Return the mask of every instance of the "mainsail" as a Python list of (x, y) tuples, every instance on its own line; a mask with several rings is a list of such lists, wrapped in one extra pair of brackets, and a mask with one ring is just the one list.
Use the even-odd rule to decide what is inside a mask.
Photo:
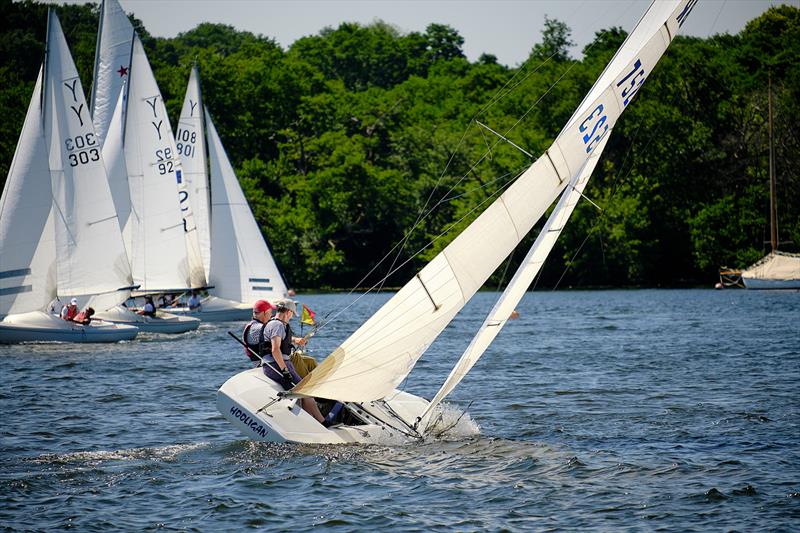
[(134, 280), (142, 291), (176, 291), (196, 286), (192, 281), (205, 276), (201, 265), (191, 265), (178, 198), (178, 184), (181, 168), (165, 106), (140, 40), (134, 36), (130, 78), (127, 87), (124, 133), (124, 150), (128, 176), (131, 207), (131, 262)]
[(211, 249), (209, 281), (215, 287), (214, 294), (221, 298), (241, 302), (252, 302), (261, 298), (269, 300), (284, 297), (287, 292), (285, 283), (251, 211), (208, 111), (205, 112), (210, 166), (212, 200), (211, 209)]
[(0, 317), (43, 309), (56, 295), (55, 262), (55, 238), (52, 217), (52, 190), (47, 149), (44, 136), (42, 106), (42, 70), (40, 70), (0, 202)]
[(209, 274), (210, 254), (210, 228), (209, 181), (205, 137), (203, 133), (203, 107), (197, 67), (195, 64), (191, 71), (186, 93), (176, 133), (176, 147), (179, 155), (194, 217), (200, 254), (205, 273)]
[(627, 39), (549, 149), (471, 224), (393, 297), (292, 390), (295, 395), (329, 398), (345, 401), (369, 401), (385, 397), (403, 380), (431, 343), (531, 229), (561, 192), (585, 167), (587, 161), (599, 147), (664, 52), (698, 0), (672, 0), (653, 4)]
[(79, 77), (55, 12), (50, 11), (44, 84), (44, 117), (45, 141), (49, 149), (49, 160), (52, 184), (52, 196), (57, 258), (57, 286), (59, 296), (92, 295), (115, 291), (131, 285), (131, 271), (123, 244), (120, 238), (120, 229), (110, 192), (105, 168)]
[(95, 55), (94, 78), (91, 94), (91, 111), (98, 141), (102, 145), (105, 141), (108, 130), (120, 92), (129, 75), (131, 58), (131, 48), (134, 29), (117, 0), (102, 0), (100, 7), (100, 18)]

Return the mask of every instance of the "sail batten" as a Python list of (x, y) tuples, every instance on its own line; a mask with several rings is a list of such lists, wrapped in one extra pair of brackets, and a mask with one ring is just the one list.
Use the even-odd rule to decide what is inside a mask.
[[(534, 162), (515, 182), (419, 273), (432, 297), (441, 306), (434, 312), (422, 307), (409, 308), (408, 301), (418, 302), (429, 297), (414, 278), (348, 338), (314, 371), (303, 379), (292, 391), (295, 395), (329, 398), (344, 401), (369, 401), (385, 397), (402, 381), (422, 354), (458, 312), (518, 244), (572, 180), (582, 172), (593, 152), (599, 152), (624, 109), (632, 100), (669, 43), (670, 35), (663, 27), (668, 24), (673, 36), (697, 0), (672, 0), (653, 3), (618, 51), (543, 157)], [(441, 289), (432, 289), (427, 279), (434, 279), (433, 271), (444, 278), (436, 281)], [(412, 317), (399, 324), (394, 322), (407, 313)], [(437, 265), (443, 262), (449, 263), (449, 274)], [(460, 289), (460, 294), (454, 298), (455, 288)]]

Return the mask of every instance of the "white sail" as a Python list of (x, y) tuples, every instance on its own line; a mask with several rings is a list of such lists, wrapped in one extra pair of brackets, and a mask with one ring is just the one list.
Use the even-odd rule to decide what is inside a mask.
[(55, 254), (55, 238), (51, 214), (52, 200), (52, 191), (48, 158), (44, 135), (42, 107), (42, 71), (40, 70), (0, 202), (0, 316), (43, 310), (56, 295)]
[(385, 397), (402, 381), (430, 344), (527, 233), (573, 177), (581, 171), (590, 155), (610, 132), (622, 112), (649, 74), (697, 0), (673, 0), (653, 4), (618, 52), (551, 147), (469, 226), (391, 299), (293, 389), (295, 395), (330, 398), (345, 401), (368, 401)]
[(444, 383), (429, 404), (421, 418), (434, 409), (460, 382), (472, 368), (499, 333), (539, 272), (580, 199), (587, 183), (592, 174), (609, 138), (607, 135), (592, 153), (581, 172), (575, 176), (563, 194), (531, 248), (507, 287), (490, 312), (480, 328)]
[(131, 226), (131, 200), (128, 176), (123, 144), (124, 130), (124, 114), (126, 106), (126, 90), (120, 92), (102, 149), (102, 153), (108, 176), (109, 185), (117, 214), (118, 221), (122, 232), (123, 240), (128, 257), (132, 257)]
[(117, 0), (102, 0), (100, 7), (100, 20), (97, 41), (94, 74), (91, 96), (91, 111), (98, 141), (102, 145), (105, 140), (118, 98), (123, 86), (129, 75), (132, 41), (134, 30), (128, 18)]
[(131, 285), (131, 271), (125, 251), (101, 153), (78, 74), (55, 12), (51, 10), (49, 18), (44, 90), (44, 117), (45, 141), (49, 150), (57, 260), (57, 284), (59, 296), (93, 295), (115, 291)]
[(215, 288), (214, 293), (217, 297), (240, 302), (252, 302), (259, 299), (270, 300), (286, 296), (287, 290), (282, 277), (251, 211), (210, 116), (206, 110), (206, 122), (210, 168), (212, 198), (211, 213), (211, 251), (209, 281)]
[(139, 291), (176, 291), (191, 287), (191, 274), (183, 222), (179, 205), (177, 175), (180, 165), (164, 103), (139, 38), (135, 36), (134, 40), (125, 116), (124, 150), (130, 191), (131, 261), (134, 283), (140, 286)]
[(204, 270), (208, 275), (210, 262), (210, 215), (209, 182), (205, 140), (203, 133), (203, 107), (197, 69), (196, 64), (191, 71), (186, 93), (176, 133), (176, 147), (181, 160), (183, 172), (183, 178), (186, 182), (194, 218), (194, 223), (197, 229), (197, 239)]

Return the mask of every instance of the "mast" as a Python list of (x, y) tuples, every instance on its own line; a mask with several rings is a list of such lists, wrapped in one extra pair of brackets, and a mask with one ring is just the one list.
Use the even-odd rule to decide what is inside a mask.
[(771, 249), (774, 254), (778, 249), (778, 233), (777, 210), (777, 203), (775, 167), (773, 133), (772, 95), (771, 84), (771, 71), (768, 75), (768, 128), (769, 150), (769, 167), (770, 189), (770, 219), (771, 241)]
[(89, 104), (90, 106), (90, 112), (93, 117), (94, 114), (96, 97), (97, 93), (97, 83), (100, 59), (100, 48), (102, 40), (101, 38), (103, 30), (103, 23), (106, 0), (101, 0), (99, 11), (99, 20), (98, 31), (96, 41), (95, 60), (94, 64), (92, 85)]

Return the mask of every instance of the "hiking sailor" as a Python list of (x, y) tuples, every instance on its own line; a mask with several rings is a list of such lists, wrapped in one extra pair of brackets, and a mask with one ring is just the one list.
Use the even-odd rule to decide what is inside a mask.
[[(298, 337), (293, 337), (289, 321), (297, 313), (296, 302), (289, 299), (282, 299), (275, 302), (276, 315), (270, 319), (266, 319), (260, 327), (254, 325), (250, 327), (245, 339), (248, 346), (257, 346), (261, 350), (259, 354), (265, 358), (267, 364), (263, 367), (265, 375), (278, 383), (286, 390), (290, 389), (301, 380), (291, 362), (292, 343), (304, 345), (305, 339)], [(329, 425), (326, 421), (313, 398), (301, 398), (303, 408), (319, 422), (324, 425)], [(260, 318), (256, 318), (259, 322), (266, 317), (266, 313), (262, 313)], [(254, 305), (254, 314), (257, 309)]]

